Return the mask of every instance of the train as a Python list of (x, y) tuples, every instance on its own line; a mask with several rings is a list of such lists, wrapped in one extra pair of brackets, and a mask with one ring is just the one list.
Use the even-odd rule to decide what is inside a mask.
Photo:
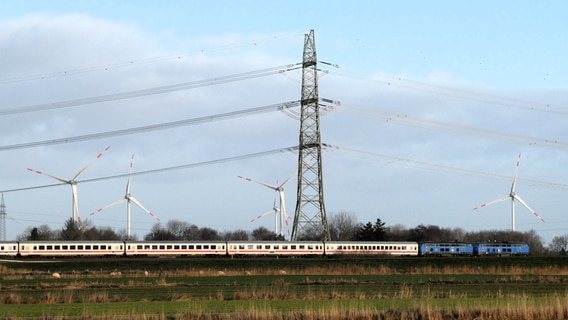
[(526, 243), (494, 242), (481, 242), (474, 244), (458, 242), (425, 242), (403, 241), (5, 241), (0, 243), (0, 256), (15, 258), (52, 257), (192, 257), (200, 256), (205, 257), (223, 256), (236, 257), (257, 257), (261, 256), (270, 257), (305, 257), (353, 255), (366, 256), (515, 256), (529, 256), (530, 248)]

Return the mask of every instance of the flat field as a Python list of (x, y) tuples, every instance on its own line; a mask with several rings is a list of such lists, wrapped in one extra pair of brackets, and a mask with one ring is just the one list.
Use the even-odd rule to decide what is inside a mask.
[(568, 319), (568, 259), (544, 257), (458, 258), (344, 258), (314, 259), (265, 258), (253, 259), (192, 259), (105, 259), (87, 260), (69, 259), (42, 261), (0, 261), (0, 319), (468, 319)]

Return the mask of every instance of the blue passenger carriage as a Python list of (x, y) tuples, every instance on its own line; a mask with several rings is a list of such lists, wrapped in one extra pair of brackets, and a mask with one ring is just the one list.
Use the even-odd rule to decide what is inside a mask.
[(495, 242), (478, 242), (474, 247), (474, 252), (476, 256), (526, 256), (530, 255), (530, 249), (528, 244), (524, 243), (511, 243), (505, 242), (501, 243)]
[(423, 242), (419, 244), (419, 255), (422, 256), (472, 256), (474, 253), (474, 248), (472, 244), (461, 242)]

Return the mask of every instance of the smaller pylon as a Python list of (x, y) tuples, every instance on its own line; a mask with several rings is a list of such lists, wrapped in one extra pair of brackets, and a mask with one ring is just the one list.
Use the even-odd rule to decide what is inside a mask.
[(6, 215), (7, 217), (6, 207), (4, 201), (4, 196), (2, 192), (1, 196), (0, 207), (0, 241), (6, 241)]

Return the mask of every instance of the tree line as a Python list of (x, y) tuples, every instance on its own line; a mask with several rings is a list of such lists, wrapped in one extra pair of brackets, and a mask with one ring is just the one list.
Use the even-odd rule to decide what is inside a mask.
[[(378, 218), (372, 222), (360, 223), (353, 213), (341, 211), (330, 215), (328, 223), (332, 240), (343, 241), (414, 241), (418, 242), (429, 241), (451, 241), (472, 243), (483, 242), (524, 242), (530, 245), (532, 253), (536, 255), (553, 254), (566, 255), (568, 248), (568, 235), (554, 237), (549, 245), (545, 246), (542, 239), (535, 231), (521, 232), (502, 230), (466, 231), (461, 228), (445, 228), (434, 225), (427, 225), (421, 224), (413, 228), (408, 228), (402, 225), (386, 226), (385, 222)], [(164, 224), (158, 223), (153, 226), (148, 234), (142, 238), (147, 241), (174, 241), (178, 240), (195, 241), (229, 240), (284, 241), (284, 237), (264, 227), (259, 227), (250, 232), (245, 230), (218, 231), (208, 227), (200, 227), (187, 222), (176, 220), (170, 220)], [(42, 225), (35, 227), (28, 227), (17, 239), (21, 241), (64, 240), (139, 240), (138, 236), (134, 235), (129, 239), (125, 230), (116, 231), (110, 227), (95, 227), (88, 219), (80, 224), (69, 218), (60, 230), (53, 230), (47, 225)], [(304, 240), (321, 240), (322, 236), (316, 230), (305, 230), (298, 238)]]

